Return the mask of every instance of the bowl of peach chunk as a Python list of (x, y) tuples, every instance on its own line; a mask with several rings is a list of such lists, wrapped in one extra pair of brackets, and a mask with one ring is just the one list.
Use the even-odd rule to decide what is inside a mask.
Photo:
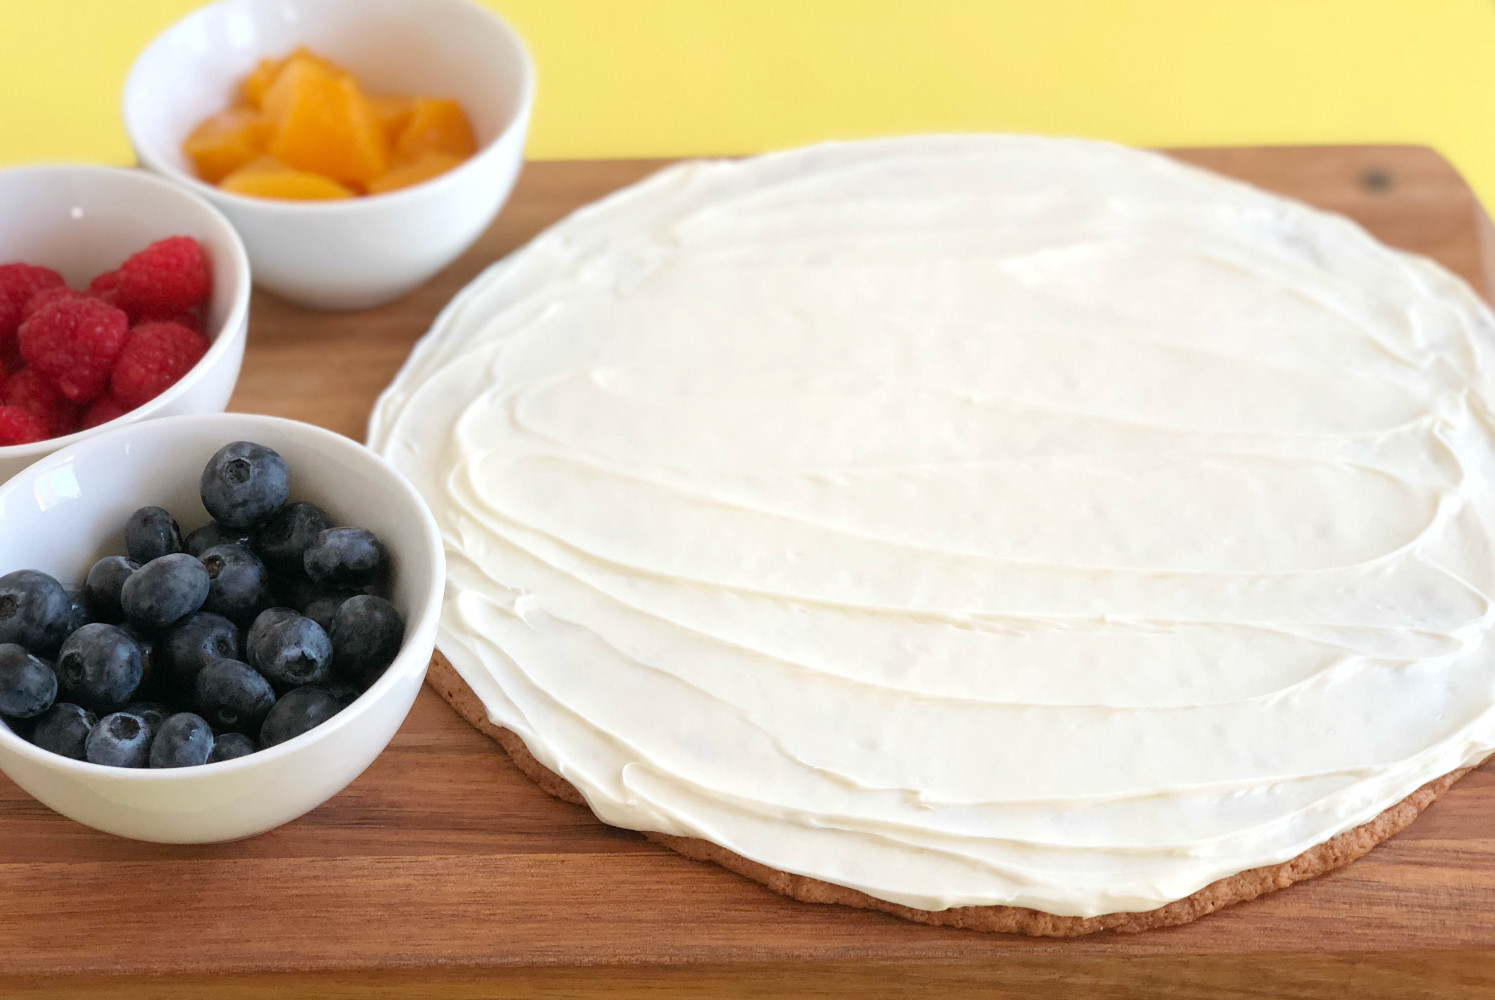
[(257, 284), (302, 304), (333, 309), (365, 308), (404, 295), (457, 257), (482, 234), (508, 196), (518, 173), (533, 95), (533, 70), (523, 42), (499, 17), (469, 0), (219, 0), (166, 29), (137, 59), (125, 87), (125, 125), (142, 165), (195, 191), (228, 215), (246, 244)]

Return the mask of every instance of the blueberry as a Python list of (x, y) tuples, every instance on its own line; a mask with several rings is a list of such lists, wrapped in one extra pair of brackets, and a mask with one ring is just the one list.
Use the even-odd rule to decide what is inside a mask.
[(141, 653), (142, 667), (142, 677), (139, 691), (154, 687), (159, 677), (160, 658), (158, 655), (156, 643), (151, 635), (129, 624), (119, 626), (135, 642)]
[(163, 642), (164, 661), (172, 681), (187, 691), (193, 691), (197, 676), (206, 664), (217, 659), (243, 659), (243, 649), (240, 632), (233, 622), (219, 615), (208, 612), (199, 612), (190, 616), (170, 631)]
[(150, 506), (137, 509), (126, 522), (124, 537), (127, 554), (135, 563), (144, 564), (166, 555), (182, 552), (183, 546), (180, 528), (171, 514), (161, 507)]
[(71, 601), (65, 587), (52, 577), (37, 570), (18, 570), (0, 577), (0, 643), (17, 643), (39, 656), (53, 657), (67, 635), (71, 617)]
[(253, 443), (240, 441), (224, 446), (210, 460), (204, 470), (200, 485), (203, 505), (214, 519), (231, 528), (248, 528), (267, 520), (285, 504), (289, 493), (289, 472), (281, 456), (273, 450)]
[(251, 627), (246, 644), (249, 663), (280, 692), (326, 680), (330, 674), (333, 650), (332, 644), (325, 631), (312, 620), (286, 609), (272, 608), (262, 613)]
[(58, 691), (58, 679), (48, 664), (17, 643), (0, 644), (0, 715), (21, 719), (29, 719), (40, 715), (52, 706)]
[(245, 733), (257, 733), (266, 715), (275, 702), (275, 694), (269, 682), (246, 663), (230, 659), (220, 659), (209, 662), (197, 675), (195, 686), (197, 708), (217, 732), (234, 731)]
[(139, 648), (129, 634), (119, 627), (102, 623), (91, 623), (78, 630), (63, 643), (55, 668), (61, 692), (66, 700), (98, 712), (114, 711), (128, 702), (138, 689), (143, 676), (143, 665)]
[(340, 607), (352, 597), (357, 596), (358, 592), (349, 590), (337, 590), (339, 591), (321, 592), (299, 607), (305, 616), (317, 622), (330, 635), (334, 619)]
[(87, 614), (83, 590), (80, 586), (70, 585), (65, 587), (69, 597), (70, 607), (68, 630), (69, 635), (83, 625), (88, 623), (89, 619)]
[(143, 565), (126, 579), (121, 592), (122, 604), (126, 617), (131, 623), (147, 629), (165, 627), (200, 609), (207, 598), (211, 582), (207, 569), (197, 559), (186, 553), (177, 553), (164, 556)]
[(228, 732), (217, 737), (212, 751), (209, 755), (207, 762), (214, 763), (239, 758), (256, 752), (257, 747), (253, 739), (243, 734), (235, 732)]
[(183, 712), (170, 716), (162, 724), (151, 745), (148, 765), (153, 768), (188, 767), (206, 763), (214, 746), (213, 734), (207, 722), (197, 715)]
[(277, 573), (296, 574), (303, 572), (304, 553), (321, 531), (334, 527), (335, 521), (317, 505), (309, 502), (299, 501), (287, 504), (255, 531), (253, 546), (267, 566)]
[(271, 603), (268, 572), (258, 556), (246, 546), (230, 544), (213, 547), (205, 551), (200, 558), (210, 577), (210, 590), (203, 609), (225, 616), (245, 628), (255, 617)]
[(42, 749), (69, 758), (79, 760), (84, 759), (86, 738), (97, 720), (95, 715), (76, 704), (60, 702), (37, 718), (30, 738), (33, 744)]
[(199, 557), (207, 550), (218, 545), (231, 544), (249, 544), (250, 534), (247, 529), (230, 528), (218, 522), (214, 521), (195, 530), (186, 537), (184, 544), (184, 550), (193, 555)]
[(153, 738), (163, 721), (174, 712), (169, 706), (158, 702), (140, 701), (134, 701), (124, 707), (123, 711), (143, 719)]
[(386, 599), (369, 595), (358, 595), (345, 601), (336, 613), (330, 635), (334, 649), (334, 670), (343, 677), (371, 680), (378, 676), (395, 658), (400, 650), (404, 636), (404, 624), (398, 611)]
[(121, 601), (121, 591), (126, 580), (134, 571), (140, 568), (140, 564), (123, 556), (108, 556), (95, 563), (88, 573), (84, 585), (84, 604), (91, 621), (117, 624), (124, 621), (124, 613)]
[(387, 566), (388, 554), (384, 545), (373, 533), (364, 528), (350, 527), (338, 527), (319, 532), (312, 544), (306, 551), (303, 562), (306, 574), (313, 582), (328, 587), (358, 589), (377, 582)]
[(101, 718), (88, 734), (85, 741), (85, 759), (92, 763), (110, 766), (141, 768), (146, 766), (149, 759), (153, 733), (145, 720), (131, 713), (117, 712)]
[(260, 733), (260, 746), (267, 748), (296, 737), (314, 728), (338, 713), (344, 706), (326, 689), (315, 684), (296, 688), (282, 696), (268, 714)]

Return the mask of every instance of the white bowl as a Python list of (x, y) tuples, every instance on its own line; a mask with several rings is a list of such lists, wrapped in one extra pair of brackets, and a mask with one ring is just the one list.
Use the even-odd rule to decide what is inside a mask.
[(142, 840), (176, 843), (201, 843), (246, 838), (285, 823), (320, 805), (356, 778), (390, 741), (409, 711), (423, 681), (434, 642), (445, 577), (445, 561), (438, 530), (428, 508), (406, 480), (379, 457), (354, 441), (315, 426), (264, 416), (223, 414), (179, 417), (130, 425), (84, 440), (28, 468), (0, 488), (0, 575), (22, 568), (41, 569), (67, 583), (79, 581), (96, 558), (123, 552), (122, 526), (131, 511), (153, 503), (173, 512), (186, 530), (208, 522), (197, 495), (201, 471), (211, 455), (229, 441), (250, 440), (277, 449), (290, 467), (293, 497), (321, 504), (339, 523), (366, 526), (380, 536), (392, 556), (391, 599), (407, 625), (401, 654), (367, 692), (336, 716), (300, 737), (239, 759), (191, 768), (164, 770), (112, 768), (69, 759), (37, 748), (0, 723), (0, 769), (30, 794), (63, 815), (106, 832)]
[(156, 417), (187, 413), (223, 412), (237, 382), (245, 347), (250, 293), (250, 271), (243, 243), (223, 215), (193, 194), (139, 170), (92, 166), (36, 166), (0, 170), (0, 262), (23, 262), (46, 266), (60, 272), (74, 288), (84, 288), (96, 274), (116, 268), (130, 255), (153, 242), (174, 235), (189, 235), (201, 242), (212, 260), (213, 292), (204, 327), (213, 344), (206, 356), (182, 379), (150, 402), (97, 428), (28, 445), (0, 447), (0, 482), (49, 453), (114, 427)]
[[(397, 298), (421, 284), (461, 254), (485, 231), (511, 190), (520, 168), (534, 88), (532, 65), (522, 41), (501, 19), (467, 0), (224, 0), (188, 15), (157, 37), (135, 61), (124, 91), (124, 122), (141, 163), (198, 193), (221, 208), (243, 235), (259, 285), (301, 304), (326, 309), (361, 309)], [(261, 57), (285, 55), (302, 44), (347, 67), (370, 92), (455, 97), (467, 111), (481, 150), (460, 166), (425, 183), (381, 195), (326, 202), (298, 202), (234, 195), (199, 180), (181, 149), (182, 141), (202, 119), (231, 105), (240, 82)]]

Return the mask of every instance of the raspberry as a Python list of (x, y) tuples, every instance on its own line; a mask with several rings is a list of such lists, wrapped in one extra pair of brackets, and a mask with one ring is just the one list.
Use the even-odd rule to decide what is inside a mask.
[(211, 276), (206, 255), (198, 242), (190, 237), (177, 236), (156, 242), (127, 259), (118, 270), (99, 275), (90, 284), (90, 293), (124, 310), (132, 322), (148, 319), (164, 319), (189, 310), (205, 301), (211, 292)]
[(22, 356), (38, 373), (53, 380), (66, 398), (74, 402), (87, 402), (102, 394), (108, 386), (111, 371), (129, 333), (128, 320), (121, 310), (95, 299), (74, 299), (60, 298), (35, 311), (20, 325), (19, 338)]
[(27, 303), (36, 293), (48, 288), (65, 285), (63, 278), (56, 272), (47, 268), (22, 263), (0, 264), (0, 353), (8, 342), (13, 344), (17, 330), (23, 318), (23, 310)]
[(132, 407), (122, 402), (110, 393), (100, 397), (91, 404), (84, 415), (82, 423), (83, 428), (92, 428), (117, 418), (131, 411)]
[(115, 365), (111, 381), (112, 393), (117, 399), (131, 407), (139, 406), (158, 395), (188, 372), (205, 354), (209, 346), (206, 339), (185, 326), (172, 322), (145, 322), (133, 327)]
[(37, 293), (30, 298), (23, 308), (21, 315), (22, 322), (45, 306), (54, 302), (66, 300), (74, 301), (86, 299), (88, 295), (65, 286), (50, 287)]
[(23, 368), (12, 376), (0, 397), (0, 403), (20, 409), (41, 420), (52, 437), (62, 436), (77, 430), (79, 419), (79, 407), (64, 398), (54, 384), (31, 368)]
[(12, 406), (0, 406), (0, 446), (27, 444), (47, 439), (49, 435), (43, 422), (29, 413)]

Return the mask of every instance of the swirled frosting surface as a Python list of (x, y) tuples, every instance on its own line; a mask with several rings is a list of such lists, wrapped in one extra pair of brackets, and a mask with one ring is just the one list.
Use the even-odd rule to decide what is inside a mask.
[(1071, 916), (1156, 908), (1229, 874), (1291, 858), (1495, 748), (1495, 651), (1491, 647), (1495, 441), (1491, 424), (1492, 316), (1465, 284), (1431, 263), (1384, 247), (1350, 222), (1149, 153), (1082, 141), (967, 135), (829, 145), (738, 162), (677, 165), (572, 216), (487, 272), (445, 312), (375, 409), (370, 443), (413, 479), (442, 524), (451, 570), (439, 646), (491, 712), (613, 825), (705, 838), (756, 861), (922, 909), (1008, 903)]

